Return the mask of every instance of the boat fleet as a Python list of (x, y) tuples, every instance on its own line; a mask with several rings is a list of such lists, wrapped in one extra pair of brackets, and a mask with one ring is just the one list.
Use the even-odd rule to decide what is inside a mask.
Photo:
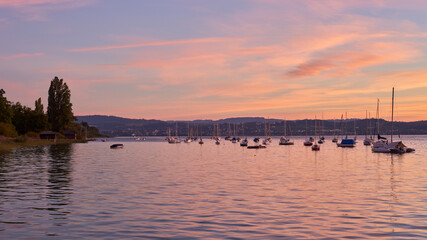
[[(394, 87), (392, 90), (392, 105), (391, 128), (391, 134), (390, 141), (386, 138), (380, 135), (379, 106), (379, 99), (377, 99), (377, 105), (376, 120), (377, 118), (376, 130), (377, 142), (373, 137), (370, 117), (368, 121), (368, 113), (366, 110), (366, 125), (365, 138), (362, 145), (371, 146), (372, 152), (377, 153), (396, 153), (400, 154), (412, 152), (416, 150), (407, 146), (401, 141), (393, 141), (394, 104)], [(232, 143), (239, 143), (241, 147), (245, 147), (249, 149), (260, 149), (265, 148), (273, 142), (271, 135), (270, 121), (266, 120), (264, 123), (264, 129), (265, 135), (263, 140), (261, 137), (254, 137), (251, 145), (247, 136), (243, 138), (238, 137), (236, 133), (236, 124), (234, 124), (234, 130), (233, 137), (231, 137), (231, 124), (228, 125), (228, 135), (223, 139)], [(347, 113), (345, 113), (346, 119), (344, 122), (344, 114), (341, 115), (340, 127), (338, 136), (336, 129), (334, 120), (334, 134), (332, 141), (337, 147), (346, 148), (351, 148), (355, 147), (357, 142), (356, 123), (354, 119), (354, 138), (349, 137), (348, 124), (350, 122), (347, 117)], [(302, 145), (309, 147), (314, 151), (319, 151), (321, 144), (325, 144), (325, 138), (323, 132), (324, 128), (323, 113), (322, 116), (322, 124), (317, 125), (317, 118), (315, 115), (314, 126), (314, 137), (308, 135), (308, 120), (306, 120), (306, 138)], [(188, 135), (182, 142), (189, 143), (196, 141), (201, 145), (205, 143), (202, 138), (202, 131), (197, 128), (195, 135), (188, 125)], [(287, 129), (292, 133), (290, 125), (284, 119), (284, 135), (280, 137), (278, 145), (294, 145), (294, 141), (287, 135)], [(178, 133), (178, 126), (176, 122), (175, 132), (175, 136), (172, 136), (172, 130), (168, 128), (168, 135), (165, 139), (168, 143), (173, 144), (181, 143)], [(221, 145), (220, 128), (219, 124), (214, 125), (212, 138), (216, 145)], [(111, 148), (123, 148), (122, 144), (112, 145)], [(243, 136), (245, 136), (243, 124), (242, 123)], [(341, 132), (346, 134), (341, 136)], [(318, 134), (318, 140), (315, 139)]]

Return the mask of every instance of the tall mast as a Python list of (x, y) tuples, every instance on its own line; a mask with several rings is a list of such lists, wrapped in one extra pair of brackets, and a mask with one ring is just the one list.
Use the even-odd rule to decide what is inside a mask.
[(242, 132), (243, 136), (245, 136), (244, 129), (244, 122), (242, 122)]
[(265, 119), (265, 128), (264, 126), (265, 133), (265, 137), (267, 140), (267, 123)]
[(377, 100), (377, 110), (376, 114), (377, 122), (377, 135), (381, 134), (380, 133), (379, 124), (379, 103), (380, 101), (378, 97)]
[(306, 137), (308, 137), (307, 128), (308, 130), (308, 121), (307, 123), (308, 119), (306, 119)]
[[(322, 117), (321, 128), (321, 133), (320, 131), (319, 135), (324, 136), (324, 122), (323, 111), (322, 113)], [(320, 128), (320, 123), (319, 126)]]
[(367, 109), (366, 112), (366, 124), (365, 122), (366, 126), (364, 127), (366, 127), (365, 132), (365, 138), (367, 138), (368, 126)]
[(391, 126), (391, 142), (393, 142), (393, 122), (394, 118), (393, 120), (394, 114), (394, 86), (392, 89), (392, 111)]
[(333, 127), (334, 125), (333, 133), (334, 131), (334, 139), (336, 135), (336, 119), (334, 119), (333, 123), (334, 123)]
[(314, 128), (315, 126), (314, 137), (316, 137), (316, 133), (317, 131), (316, 126), (317, 116), (315, 116), (315, 119), (314, 126), (315, 124)]
[(284, 136), (286, 137), (287, 136), (287, 132), (285, 131), (287, 131), (286, 126), (286, 119), (284, 119)]

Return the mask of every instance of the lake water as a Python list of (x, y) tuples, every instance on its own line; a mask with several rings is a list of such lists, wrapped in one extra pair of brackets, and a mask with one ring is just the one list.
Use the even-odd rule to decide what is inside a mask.
[[(427, 239), (427, 153), (426, 148), (427, 136), (402, 136), (406, 145), (416, 148), (416, 152), (400, 155), (374, 153), (360, 141), (356, 148), (338, 148), (331, 141), (329, 137), (319, 152), (313, 152), (310, 147), (303, 147), (303, 138), (295, 138), (294, 146), (278, 146), (278, 137), (265, 149), (247, 149), (227, 141), (218, 146), (211, 140), (206, 140), (204, 145), (193, 143), (169, 144), (158, 138), (150, 138), (143, 142), (136, 142), (127, 138), (110, 139), (106, 142), (24, 148), (0, 153), (0, 239), (74, 239), (78, 238), (105, 239), (149, 238), (156, 239), (359, 239)], [(124, 142), (124, 149), (109, 149), (110, 144)]]

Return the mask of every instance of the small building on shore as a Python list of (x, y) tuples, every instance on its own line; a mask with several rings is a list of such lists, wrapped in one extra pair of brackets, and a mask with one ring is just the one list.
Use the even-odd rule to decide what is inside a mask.
[(40, 139), (51, 140), (55, 140), (56, 138), (56, 132), (50, 131), (42, 131), (44, 132), (40, 132)]
[(64, 133), (63, 131), (65, 139), (75, 139), (73, 140), (77, 139), (77, 134), (75, 130), (64, 130)]

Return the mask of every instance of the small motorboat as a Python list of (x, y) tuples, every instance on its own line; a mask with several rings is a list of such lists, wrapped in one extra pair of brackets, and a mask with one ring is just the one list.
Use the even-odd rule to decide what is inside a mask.
[(253, 146), (248, 146), (247, 149), (257, 149), (266, 148), (266, 146), (262, 145), (255, 145)]
[(312, 146), (313, 144), (312, 140), (311, 142), (310, 139), (306, 139), (304, 142), (304, 146)]
[(312, 145), (312, 150), (315, 151), (319, 151), (320, 149), (320, 145), (316, 144)]
[(246, 137), (245, 139), (240, 142), (240, 146), (244, 147), (247, 146), (248, 146), (248, 141)]
[(294, 142), (287, 138), (282, 136), (280, 139), (279, 144), (280, 145), (294, 145)]
[(110, 149), (117, 149), (122, 148), (125, 146), (122, 144), (114, 144), (110, 146)]
[(351, 139), (346, 137), (346, 138), (341, 140), (341, 143), (337, 143), (337, 146), (340, 147), (355, 147), (356, 143), (354, 140), (355, 139)]

